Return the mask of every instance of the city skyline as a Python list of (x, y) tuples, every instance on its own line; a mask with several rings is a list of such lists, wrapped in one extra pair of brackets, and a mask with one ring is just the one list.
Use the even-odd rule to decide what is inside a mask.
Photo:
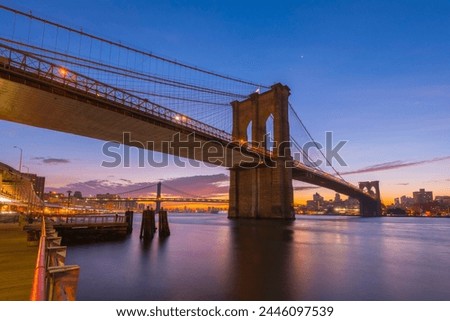
[[(24, 0), (17, 8), (73, 26), (81, 26), (87, 31), (213, 70), (266, 83), (282, 82), (292, 88), (291, 102), (317, 141), (324, 142), (326, 131), (332, 131), (336, 140), (349, 140), (340, 152), (348, 166), (337, 166), (338, 171), (349, 181), (380, 180), (383, 201), (389, 204), (399, 195), (407, 195), (420, 188), (434, 191), (436, 195), (450, 195), (450, 181), (448, 143), (443, 138), (450, 128), (448, 108), (450, 71), (444, 52), (449, 49), (449, 22), (444, 19), (450, 8), (448, 3), (437, 1), (430, 5), (420, 1), (413, 3), (367, 2), (363, 5), (355, 2), (331, 5), (323, 2), (299, 4), (292, 2), (272, 10), (266, 5), (206, 3), (174, 3), (114, 2), (107, 13), (97, 9), (95, 20), (91, 12), (82, 11), (83, 3), (47, 1), (39, 4)], [(17, 168), (19, 154), (14, 145), (24, 148), (23, 160), (30, 171), (47, 178), (47, 187), (58, 188), (95, 181), (100, 184), (122, 184), (126, 188), (144, 182), (188, 176), (187, 169), (172, 167), (167, 170), (136, 167), (107, 169), (100, 166), (105, 157), (102, 153), (102, 141), (1, 121), (1, 147), (4, 152), (1, 161)], [(296, 182), (296, 201), (308, 199), (310, 191), (317, 191), (329, 198), (334, 192)], [(190, 176), (227, 175), (227, 169), (202, 167), (188, 170)], [(137, 18), (122, 24), (123, 10)], [(11, 0), (4, 5), (17, 6)], [(195, 38), (199, 46), (190, 46)], [(102, 7), (98, 2), (89, 6)], [(212, 26), (209, 30), (199, 26)]]

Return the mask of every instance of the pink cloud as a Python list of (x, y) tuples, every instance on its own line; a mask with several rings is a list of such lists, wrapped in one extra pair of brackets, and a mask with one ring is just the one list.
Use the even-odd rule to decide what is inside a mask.
[(360, 173), (364, 173), (388, 170), (415, 166), (432, 163), (446, 160), (450, 160), (450, 156), (443, 157), (439, 157), (427, 160), (415, 161), (411, 162), (405, 161), (400, 161), (400, 160), (389, 162), (378, 164), (367, 167), (352, 171), (344, 172), (339, 173), (342, 175), (347, 175)]

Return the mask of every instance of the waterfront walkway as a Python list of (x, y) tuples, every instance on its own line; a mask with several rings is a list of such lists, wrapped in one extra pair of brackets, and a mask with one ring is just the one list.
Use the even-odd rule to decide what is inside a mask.
[(37, 254), (37, 247), (28, 247), (26, 239), (27, 235), (17, 223), (0, 223), (0, 301), (11, 300), (29, 300)]

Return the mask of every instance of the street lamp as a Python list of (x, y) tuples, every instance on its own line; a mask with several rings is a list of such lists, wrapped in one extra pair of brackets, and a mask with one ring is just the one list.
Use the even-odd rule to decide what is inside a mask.
[(14, 146), (14, 148), (20, 149), (20, 155), (19, 168), (19, 172), (21, 172), (22, 167), (22, 163), (23, 149), (17, 146)]
[(70, 203), (70, 199), (72, 191), (70, 190), (68, 191), (67, 192), (68, 196), (67, 205), (67, 211), (69, 212)]
[[(31, 213), (32, 212), (31, 209), (32, 190), (32, 188), (30, 185), (30, 189), (28, 193), (28, 213)], [(26, 168), (27, 170), (27, 174), (29, 174), (29, 167), (24, 165), (22, 167)], [(31, 181), (30, 182), (31, 184)]]

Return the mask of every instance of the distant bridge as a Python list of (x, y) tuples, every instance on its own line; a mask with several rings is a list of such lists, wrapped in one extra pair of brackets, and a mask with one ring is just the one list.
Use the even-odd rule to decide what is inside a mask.
[(152, 202), (158, 203), (157, 202), (170, 202), (193, 203), (213, 203), (228, 204), (230, 200), (226, 199), (202, 198), (190, 198), (168, 197), (164, 197), (160, 198), (154, 197), (148, 197), (126, 198), (97, 198), (89, 197), (85, 199), (88, 201), (105, 202), (139, 202), (143, 203)]

